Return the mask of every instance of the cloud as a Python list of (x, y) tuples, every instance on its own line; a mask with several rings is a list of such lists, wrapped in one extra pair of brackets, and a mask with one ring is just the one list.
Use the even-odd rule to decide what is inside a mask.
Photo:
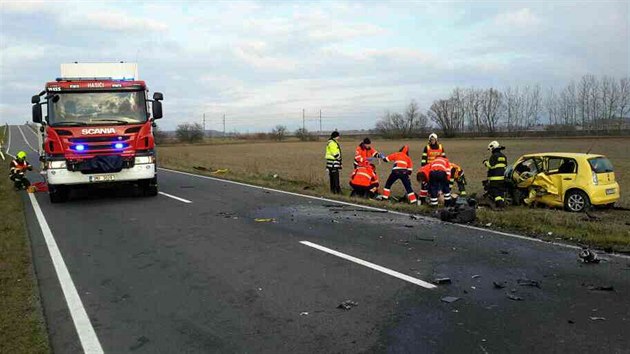
[(541, 24), (542, 20), (537, 16), (528, 8), (523, 8), (519, 10), (497, 14), (494, 18), (494, 25), (501, 27), (514, 27), (526, 29), (527, 28), (533, 28), (538, 26)]
[(50, 9), (50, 2), (45, 1), (41, 0), (40, 1), (18, 0), (0, 0), (0, 9), (2, 12), (13, 13), (29, 13), (49, 11), (47, 10)]
[(120, 11), (108, 11), (104, 12), (86, 13), (80, 22), (77, 17), (69, 19), (66, 24), (71, 26), (80, 23), (89, 24), (90, 27), (94, 27), (109, 31), (129, 32), (148, 31), (164, 32), (168, 30), (168, 26), (166, 23), (147, 18), (135, 17)]

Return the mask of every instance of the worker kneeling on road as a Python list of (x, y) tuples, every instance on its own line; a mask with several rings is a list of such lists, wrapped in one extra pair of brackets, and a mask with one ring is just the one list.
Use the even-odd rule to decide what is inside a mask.
[(16, 155), (15, 159), (11, 161), (9, 175), (10, 180), (13, 181), (16, 190), (27, 189), (30, 185), (30, 181), (26, 178), (25, 174), (27, 170), (31, 170), (33, 169), (26, 159), (27, 154), (23, 151), (19, 151)]
[(505, 195), (506, 191), (505, 180), (505, 173), (507, 165), (507, 158), (502, 152), (505, 148), (496, 141), (492, 141), (488, 146), (488, 150), (492, 153), (491, 157), (487, 160), (482, 161), (488, 169), (487, 174), (487, 180), (485, 186), (490, 196), (498, 208), (503, 208), (505, 205)]
[(453, 190), (456, 182), (458, 189), (460, 196), (467, 196), (466, 188), (467, 182), (464, 174), (464, 170), (458, 165), (454, 163), (450, 162), (451, 170), (451, 174), (450, 185), (451, 191)]
[(415, 194), (412, 188), (409, 176), (413, 170), (413, 163), (409, 155), (409, 149), (407, 145), (405, 145), (397, 152), (383, 158), (384, 162), (394, 162), (392, 171), (385, 184), (383, 192), (383, 199), (387, 200), (390, 196), (392, 186), (397, 180), (401, 180), (405, 188), (407, 194), (407, 198), (410, 203), (418, 203)]
[(447, 158), (439, 157), (432, 161), (431, 163), (424, 166), (418, 171), (417, 178), (420, 183), (428, 185), (428, 193), (430, 198), (429, 203), (430, 206), (434, 207), (438, 206), (438, 197), (440, 192), (442, 192), (445, 204), (445, 206), (451, 206), (453, 201), (451, 197), (450, 187), (451, 173), (451, 167)]
[(379, 182), (375, 166), (366, 161), (359, 165), (353, 172), (351, 176), (350, 185), (352, 188), (351, 196), (357, 196), (365, 198), (374, 198), (378, 193)]

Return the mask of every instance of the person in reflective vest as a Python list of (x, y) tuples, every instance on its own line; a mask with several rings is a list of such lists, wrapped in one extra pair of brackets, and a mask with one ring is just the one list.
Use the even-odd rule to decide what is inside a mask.
[(342, 193), (339, 180), (339, 172), (342, 168), (342, 160), (341, 149), (338, 140), (340, 136), (339, 132), (333, 131), (327, 143), (325, 155), (326, 163), (326, 168), (329, 173), (330, 185), (330, 189), (333, 194), (340, 194)]
[(436, 133), (431, 133), (429, 137), (428, 144), (424, 148), (422, 155), (421, 166), (425, 165), (432, 162), (435, 158), (440, 157), (446, 157), (445, 151), (441, 143), (438, 142), (438, 137)]
[(454, 188), (456, 182), (460, 196), (467, 196), (466, 187), (467, 184), (463, 169), (458, 165), (450, 161), (451, 171), (451, 177), (450, 182), (451, 192)]
[(398, 180), (402, 182), (407, 194), (407, 198), (410, 203), (417, 203), (417, 199), (415, 193), (412, 188), (409, 176), (413, 170), (413, 163), (409, 155), (409, 149), (407, 145), (405, 145), (398, 152), (388, 155), (382, 159), (386, 162), (394, 162), (391, 173), (386, 182), (383, 192), (383, 199), (387, 200), (390, 197), (392, 185)]
[(25, 189), (30, 186), (30, 182), (25, 176), (26, 171), (33, 169), (26, 159), (27, 155), (25, 151), (19, 151), (16, 155), (15, 159), (12, 160), (10, 165), (9, 176), (10, 180), (13, 181), (15, 189)]
[(378, 193), (379, 182), (375, 166), (366, 161), (365, 161), (353, 171), (349, 184), (352, 188), (351, 196), (357, 196), (365, 198), (374, 198)]
[(433, 207), (438, 206), (438, 200), (440, 191), (443, 195), (445, 206), (449, 206), (452, 204), (452, 200), (450, 190), (451, 168), (448, 158), (438, 157), (431, 162), (431, 163), (421, 167), (417, 174), (418, 181), (427, 185), (428, 187), (429, 201), (429, 205)]
[(353, 164), (353, 166), (355, 169), (365, 162), (370, 162), (370, 160), (378, 157), (382, 158), (381, 154), (378, 151), (371, 147), (371, 140), (366, 136), (356, 149)]
[(491, 155), (489, 159), (482, 161), (487, 168), (487, 179), (486, 186), (488, 193), (497, 207), (502, 208), (505, 206), (505, 195), (506, 191), (505, 180), (505, 173), (507, 165), (507, 158), (502, 152), (505, 148), (496, 141), (492, 141), (488, 146), (488, 150), (491, 151)]

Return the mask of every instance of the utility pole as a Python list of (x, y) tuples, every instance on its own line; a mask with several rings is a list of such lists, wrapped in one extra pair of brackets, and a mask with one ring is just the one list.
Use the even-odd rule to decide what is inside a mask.
[(303, 126), (303, 133), (305, 130), (305, 109), (302, 110)]
[(322, 133), (322, 111), (320, 108), (319, 113), (319, 134), (321, 137)]
[(223, 114), (223, 136), (225, 139), (226, 131), (226, 116), (227, 115)]
[(203, 134), (204, 138), (206, 134), (206, 117), (204, 112), (203, 114)]

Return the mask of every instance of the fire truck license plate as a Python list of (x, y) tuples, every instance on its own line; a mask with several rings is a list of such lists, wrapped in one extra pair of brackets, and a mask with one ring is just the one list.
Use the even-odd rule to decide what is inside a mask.
[(100, 175), (96, 176), (90, 176), (90, 182), (100, 182), (113, 181), (115, 180), (115, 176), (113, 175)]
[(612, 189), (608, 189), (606, 190), (606, 194), (609, 195), (614, 194), (616, 190), (614, 188)]

